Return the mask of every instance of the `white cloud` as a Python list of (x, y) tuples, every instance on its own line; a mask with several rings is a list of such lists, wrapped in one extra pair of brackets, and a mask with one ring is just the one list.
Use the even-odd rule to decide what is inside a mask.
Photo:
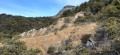
[(89, 0), (56, 0), (56, 2), (62, 5), (75, 5), (73, 6), (79, 5), (84, 2)]

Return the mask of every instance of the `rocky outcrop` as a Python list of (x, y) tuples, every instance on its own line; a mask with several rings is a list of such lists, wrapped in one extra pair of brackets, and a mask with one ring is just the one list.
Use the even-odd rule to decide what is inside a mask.
[(32, 30), (25, 32), (24, 32), (21, 34), (20, 35), (21, 37), (25, 37), (31, 33), (35, 31), (36, 31), (36, 29), (32, 29)]

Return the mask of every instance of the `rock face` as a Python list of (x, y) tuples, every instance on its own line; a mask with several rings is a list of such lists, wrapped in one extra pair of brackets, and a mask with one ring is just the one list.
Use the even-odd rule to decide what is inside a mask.
[(71, 11), (75, 10), (75, 6), (72, 6), (68, 5), (66, 6), (61, 10), (59, 12), (55, 17), (60, 17), (61, 14), (63, 14), (63, 12), (67, 10), (71, 10)]
[(20, 33), (21, 37), (25, 37), (32, 32), (36, 31), (36, 29), (32, 29), (32, 30), (25, 32), (24, 31), (21, 35)]

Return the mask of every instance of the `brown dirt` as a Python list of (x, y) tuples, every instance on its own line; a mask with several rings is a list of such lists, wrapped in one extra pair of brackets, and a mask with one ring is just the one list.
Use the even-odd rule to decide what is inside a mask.
[(3, 47), (4, 46), (1, 42), (0, 45), (0, 47)]

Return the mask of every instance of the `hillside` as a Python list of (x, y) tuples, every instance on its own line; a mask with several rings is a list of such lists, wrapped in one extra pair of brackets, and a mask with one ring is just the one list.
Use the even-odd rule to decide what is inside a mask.
[[(7, 15), (1, 16), (1, 23), (0, 28), (1, 26), (0, 33), (3, 34), (10, 34), (8, 35), (2, 35), (0, 39), (0, 53), (3, 55), (119, 55), (120, 53), (120, 11), (120, 0), (90, 0), (87, 2), (85, 2), (80, 5), (75, 7), (73, 6), (65, 6), (60, 12), (57, 19), (56, 20), (54, 15), (53, 18), (49, 17), (45, 18), (45, 17), (34, 18), (17, 16), (11, 16)], [(12, 34), (15, 33), (15, 35)], [(12, 21), (14, 20), (15, 22)], [(6, 23), (8, 24), (3, 24)]]
[[(76, 7), (75, 10), (68, 10), (64, 11), (62, 15), (59, 15), (63, 18), (59, 18), (57, 22), (54, 23), (48, 27), (44, 28), (39, 29), (41, 30), (28, 31), (27, 34), (23, 35), (25, 37), (20, 40), (27, 42), (26, 43), (26, 45), (30, 48), (38, 48), (42, 50), (43, 54), (49, 54), (53, 55), (57, 54), (66, 55), (64, 54), (71, 55), (81, 55), (79, 54), (86, 55), (84, 54), (93, 55), (108, 55), (118, 55), (119, 49), (120, 49), (118, 45), (119, 45), (119, 36), (120, 31), (119, 27), (120, 25), (119, 21), (120, 8), (119, 10), (120, 1), (118, 0), (98, 0), (96, 1), (92, 0), (88, 1), (90, 2), (86, 2), (82, 4), (81, 5)], [(114, 43), (117, 42), (116, 44)], [(82, 12), (83, 11), (85, 12)]]
[[(56, 45), (56, 47), (57, 47), (61, 46), (61, 42), (67, 40), (67, 39), (76, 37), (74, 40), (73, 38), (74, 42), (73, 40), (73, 45), (76, 46), (79, 44), (80, 44), (81, 40), (79, 39), (77, 41), (77, 37), (78, 38), (82, 38), (82, 35), (89, 34), (95, 34), (95, 30), (97, 27), (97, 23), (93, 23), (77, 26), (74, 25), (74, 24), (76, 17), (77, 16), (72, 17), (68, 17), (60, 18), (57, 22), (56, 24), (50, 26), (50, 27), (39, 29), (41, 30), (35, 30), (30, 32), (28, 31), (30, 33), (25, 34), (27, 35), (23, 37), (26, 37), (21, 39), (21, 40), (26, 42), (26, 44), (28, 47), (29, 48), (37, 48), (41, 49), (45, 54), (46, 52), (47, 51), (49, 46)], [(69, 21), (69, 23), (67, 23), (66, 24), (65, 19), (68, 19)]]
[(16, 16), (4, 14), (0, 14), (0, 33), (1, 37), (3, 35), (9, 34), (10, 35), (17, 35), (25, 31), (27, 31), (33, 29), (37, 29), (49, 26), (50, 25), (56, 20), (57, 20), (57, 19), (49, 17), (30, 17)]

